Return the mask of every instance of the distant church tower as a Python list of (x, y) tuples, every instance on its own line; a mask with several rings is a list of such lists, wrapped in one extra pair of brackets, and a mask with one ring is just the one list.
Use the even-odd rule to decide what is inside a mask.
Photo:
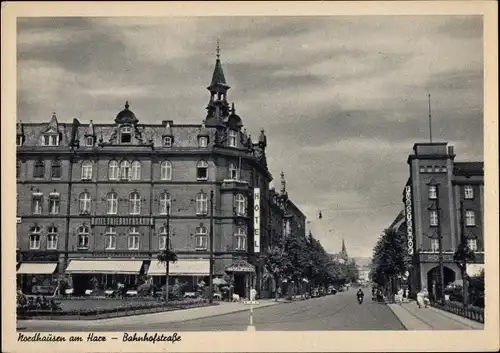
[(348, 255), (345, 244), (344, 239), (342, 239), (342, 247), (341, 251), (339, 255), (340, 255), (340, 259), (341, 258), (344, 260), (348, 260)]

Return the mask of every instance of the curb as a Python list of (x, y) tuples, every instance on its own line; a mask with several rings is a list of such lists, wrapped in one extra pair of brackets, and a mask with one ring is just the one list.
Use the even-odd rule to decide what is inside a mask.
[(400, 318), (395, 312), (392, 306), (393, 305), (388, 305), (388, 303), (385, 303), (389, 308), (394, 316), (401, 325), (405, 330), (409, 330), (408, 328), (403, 322)]

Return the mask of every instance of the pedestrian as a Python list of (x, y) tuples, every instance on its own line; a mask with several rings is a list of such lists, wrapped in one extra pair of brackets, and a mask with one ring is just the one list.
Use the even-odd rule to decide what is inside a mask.
[(396, 296), (396, 302), (401, 305), (403, 301), (403, 296), (404, 292), (402, 288), (400, 288)]
[(417, 293), (417, 304), (420, 309), (423, 305), (426, 309), (429, 301), (428, 296), (429, 295), (427, 289), (424, 287), (422, 290)]

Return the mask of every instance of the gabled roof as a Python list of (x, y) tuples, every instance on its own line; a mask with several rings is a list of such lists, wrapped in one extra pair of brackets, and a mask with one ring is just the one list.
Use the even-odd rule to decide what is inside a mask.
[(455, 162), (454, 164), (454, 168), (453, 173), (456, 175), (484, 175), (484, 162)]

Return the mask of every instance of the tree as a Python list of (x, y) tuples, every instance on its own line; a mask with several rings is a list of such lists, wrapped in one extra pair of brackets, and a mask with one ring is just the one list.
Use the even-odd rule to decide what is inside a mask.
[(399, 232), (394, 229), (390, 228), (385, 230), (378, 240), (373, 251), (372, 264), (372, 268), (370, 273), (370, 277), (373, 282), (381, 286), (389, 289), (392, 299), (394, 292), (394, 281), (397, 276), (403, 276), (409, 268), (410, 264), (410, 257), (409, 255), (405, 237), (403, 232)]
[(281, 281), (287, 268), (289, 268), (291, 265), (289, 261), (287, 253), (285, 251), (283, 242), (280, 242), (274, 245), (273, 245), (266, 250), (261, 256), (261, 260), (263, 263), (266, 270), (271, 274), (276, 285), (275, 296), (275, 300), (278, 301), (278, 287), (281, 283)]
[(160, 263), (165, 264), (166, 268), (166, 276), (165, 297), (165, 301), (168, 302), (169, 283), (169, 264), (170, 262), (175, 263), (178, 259), (177, 255), (174, 251), (170, 250), (168, 246), (162, 251), (162, 252), (158, 254), (157, 258)]
[(455, 262), (459, 268), (461, 273), (461, 277), (463, 281), (463, 298), (462, 298), (464, 306), (467, 305), (468, 289), (468, 278), (466, 270), (467, 268), (467, 264), (475, 261), (475, 255), (466, 242), (462, 241), (455, 252), (453, 257)]

